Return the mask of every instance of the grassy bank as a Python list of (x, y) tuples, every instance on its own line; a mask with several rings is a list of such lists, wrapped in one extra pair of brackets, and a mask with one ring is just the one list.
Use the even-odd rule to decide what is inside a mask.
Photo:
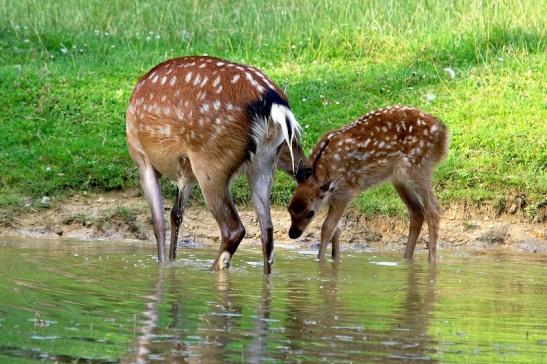
[[(288, 94), (294, 111), (305, 132), (304, 143), (307, 149), (327, 130), (349, 122), (369, 110), (391, 104), (410, 104), (437, 115), (450, 127), (452, 138), (449, 156), (434, 177), (440, 200), (498, 201), (518, 193), (526, 194), (530, 213), (547, 199), (547, 56), (545, 50), (546, 21), (547, 3), (532, 1), (483, 2), (399, 1), (222, 1), (135, 2), (131, 1), (0, 1), (0, 207), (11, 209), (39, 205), (42, 196), (59, 197), (76, 192), (124, 189), (138, 185), (136, 171), (126, 151), (124, 115), (130, 93), (138, 77), (160, 61), (180, 55), (208, 54), (258, 66), (279, 84), (288, 84)], [(366, 193), (357, 204), (366, 213), (398, 213), (404, 209), (391, 188), (386, 186)], [(274, 201), (283, 204), (289, 199), (293, 182), (280, 175), (274, 188)], [(238, 201), (248, 201), (248, 190), (240, 180), (234, 187)]]

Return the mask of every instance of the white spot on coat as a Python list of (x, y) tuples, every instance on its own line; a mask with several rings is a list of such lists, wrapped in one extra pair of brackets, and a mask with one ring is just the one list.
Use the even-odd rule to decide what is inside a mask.
[(177, 116), (179, 120), (183, 121), (184, 119), (185, 114), (184, 113), (179, 107), (176, 107), (175, 109), (175, 113)]
[(200, 111), (203, 113), (205, 113), (209, 111), (210, 109), (209, 104), (205, 103), (200, 107)]
[(188, 83), (189, 83), (192, 77), (192, 72), (190, 71), (186, 74), (185, 78), (185, 82)]
[(199, 87), (202, 88), (205, 86), (208, 80), (208, 77), (206, 76), (204, 76), (203, 80)]

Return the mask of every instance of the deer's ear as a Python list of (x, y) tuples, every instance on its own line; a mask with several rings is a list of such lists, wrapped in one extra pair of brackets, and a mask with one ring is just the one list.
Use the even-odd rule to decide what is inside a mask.
[(330, 193), (334, 190), (335, 186), (335, 182), (334, 180), (330, 180), (328, 181), (320, 187), (320, 190), (325, 193), (328, 192)]

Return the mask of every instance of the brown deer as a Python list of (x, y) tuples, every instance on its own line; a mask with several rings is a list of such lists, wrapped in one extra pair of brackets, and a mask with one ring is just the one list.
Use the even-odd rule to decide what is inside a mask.
[(269, 274), (273, 260), (273, 229), (269, 204), (274, 171), (279, 153), (289, 153), (283, 159), (282, 169), (293, 172), (294, 156), (304, 158), (299, 143), (300, 128), (290, 108), (285, 93), (256, 68), (206, 56), (194, 56), (172, 59), (157, 65), (139, 80), (132, 94), (126, 117), (126, 130), (129, 153), (138, 167), (141, 185), (151, 210), (159, 262), (165, 261), (165, 235), (162, 198), (158, 178), (163, 175), (176, 183), (178, 192), (171, 214), (171, 237), (169, 259), (175, 260), (178, 233), (187, 201), (195, 184), (199, 184), (208, 207), (220, 227), (222, 242), (213, 266), (214, 270), (228, 268), (232, 256), (246, 233), (231, 198), (230, 181), (239, 170), (246, 171), (252, 192), (252, 201), (259, 221), (264, 258), (264, 271)]
[(386, 180), (390, 179), (399, 195), (410, 212), (410, 222), (409, 233), (404, 258), (411, 258), (425, 217), (429, 228), (429, 262), (435, 262), (439, 220), (439, 207), (432, 188), (432, 169), (446, 156), (448, 141), (448, 131), (445, 125), (433, 116), (414, 108), (399, 106), (393, 106), (366, 114), (348, 126), (328, 133), (320, 139), (313, 149), (307, 167), (301, 162), (298, 166), (296, 177), (298, 183), (288, 209), (291, 216), (291, 226), (288, 234), (293, 239), (299, 237), (318, 211), (323, 203), (327, 203), (329, 207), (321, 232), (321, 240), (318, 258), (323, 260), (328, 243), (332, 242), (332, 259), (339, 259), (339, 238), (340, 232), (337, 226), (349, 202), (367, 188)]

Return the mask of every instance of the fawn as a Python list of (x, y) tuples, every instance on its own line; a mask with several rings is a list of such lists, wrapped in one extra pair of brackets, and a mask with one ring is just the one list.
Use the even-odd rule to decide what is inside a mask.
[(325, 202), (329, 205), (328, 212), (321, 231), (321, 240), (318, 258), (323, 260), (328, 243), (332, 242), (332, 259), (339, 259), (339, 238), (340, 232), (337, 226), (349, 202), (367, 188), (386, 180), (390, 179), (410, 213), (410, 228), (404, 258), (411, 258), (425, 217), (429, 228), (429, 262), (435, 262), (439, 220), (439, 206), (432, 189), (432, 174), (434, 167), (446, 156), (448, 143), (448, 131), (445, 125), (433, 116), (417, 109), (403, 106), (393, 106), (368, 113), (347, 126), (324, 135), (313, 148), (309, 161), (306, 166), (300, 161), (296, 174), (297, 185), (288, 208), (291, 217), (290, 238), (298, 238)]
[(192, 56), (168, 60), (153, 68), (139, 80), (133, 91), (126, 116), (126, 130), (129, 153), (139, 169), (140, 182), (151, 209), (159, 262), (165, 261), (165, 232), (163, 214), (163, 204), (158, 178), (162, 175), (177, 183), (177, 196), (171, 215), (171, 237), (169, 259), (175, 259), (178, 233), (187, 201), (195, 184), (199, 184), (208, 207), (220, 227), (222, 242), (213, 266), (214, 270), (228, 268), (230, 261), (245, 233), (231, 196), (230, 183), (234, 175), (241, 170), (246, 172), (252, 191), (252, 199), (260, 227), (264, 258), (264, 271), (269, 274), (273, 260), (273, 228), (269, 205), (274, 172), (279, 154), (283, 154), (281, 167), (291, 174), (294, 169), (294, 158), (304, 158), (299, 142), (300, 128), (291, 110), (285, 93), (256, 68), (207, 56)]

